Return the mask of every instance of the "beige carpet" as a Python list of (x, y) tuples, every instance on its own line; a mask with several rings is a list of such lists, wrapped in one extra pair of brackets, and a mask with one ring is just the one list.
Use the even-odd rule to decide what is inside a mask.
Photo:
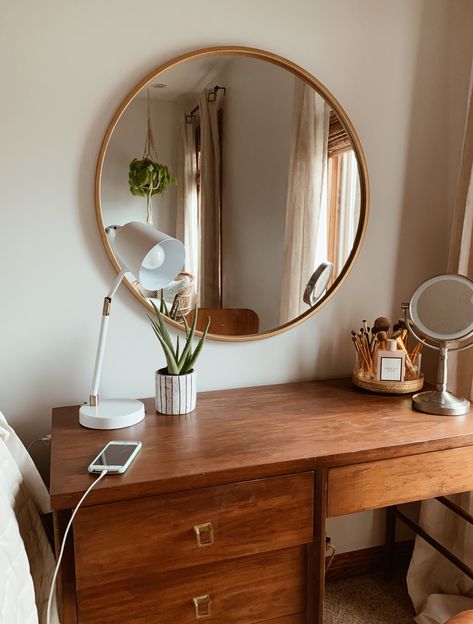
[(393, 581), (384, 581), (380, 573), (375, 575), (363, 576), (327, 583), (324, 620), (324, 624), (412, 624), (415, 614), (406, 589), (404, 575), (397, 575)]

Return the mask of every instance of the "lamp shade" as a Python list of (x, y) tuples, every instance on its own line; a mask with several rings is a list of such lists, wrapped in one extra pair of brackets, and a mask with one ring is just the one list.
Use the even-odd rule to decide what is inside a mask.
[(185, 248), (182, 242), (166, 234), (161, 232), (151, 225), (140, 222), (130, 222), (122, 226), (111, 226), (106, 229), (112, 248), (122, 268), (134, 275), (146, 290), (159, 290), (170, 284), (176, 277), (183, 267), (185, 259)]

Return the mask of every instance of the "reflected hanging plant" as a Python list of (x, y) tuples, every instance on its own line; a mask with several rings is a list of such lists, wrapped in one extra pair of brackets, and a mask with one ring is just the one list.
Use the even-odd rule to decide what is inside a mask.
[(156, 146), (151, 123), (150, 103), (149, 90), (148, 93), (148, 101), (147, 132), (142, 159), (133, 159), (129, 166), (129, 184), (130, 192), (135, 196), (147, 197), (147, 222), (152, 224), (152, 211), (151, 196), (158, 194), (162, 194), (169, 185), (175, 185), (176, 181), (167, 165), (161, 164), (158, 161)]
[(168, 166), (156, 162), (150, 158), (145, 157), (141, 159), (133, 159), (129, 167), (129, 185), (131, 193), (136, 196), (145, 196), (158, 194), (162, 194), (167, 187), (172, 184), (176, 184), (176, 180), (172, 175)]

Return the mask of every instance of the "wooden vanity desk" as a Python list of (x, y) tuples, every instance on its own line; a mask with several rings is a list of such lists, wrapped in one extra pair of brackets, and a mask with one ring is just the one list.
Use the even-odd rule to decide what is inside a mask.
[(74, 520), (72, 538), (68, 542), (59, 585), (62, 624), (188, 624), (200, 619), (221, 624), (316, 624), (323, 623), (325, 518), (473, 489), (473, 415), (451, 418), (412, 412), (409, 397), (371, 395), (353, 388), (349, 380), (330, 380), (200, 393), (196, 411), (186, 416), (165, 416), (154, 413), (154, 400), (146, 400), (147, 418), (137, 426), (113, 431), (86, 430), (78, 425), (78, 406), (53, 409), (51, 476), (51, 497), (58, 545), (72, 509), (93, 479), (86, 470), (93, 457), (110, 439), (141, 440), (144, 448), (124, 476), (108, 476), (93, 490)]

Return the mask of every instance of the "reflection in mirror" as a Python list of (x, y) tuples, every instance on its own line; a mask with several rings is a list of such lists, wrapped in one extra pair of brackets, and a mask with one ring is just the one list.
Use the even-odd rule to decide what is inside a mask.
[[(343, 271), (364, 224), (360, 220), (360, 174), (352, 140), (335, 109), (313, 87), (283, 66), (243, 54), (211, 54), (188, 59), (163, 71), (133, 98), (120, 118), (110, 138), (103, 162), (100, 203), (103, 226), (138, 220), (147, 221), (186, 244), (186, 260), (181, 275), (161, 293), (146, 291), (133, 275), (128, 278), (144, 299), (161, 301), (188, 316), (196, 305), (219, 318), (210, 328), (213, 334), (242, 335), (264, 333), (296, 320), (317, 302), (304, 302), (304, 292), (313, 273), (322, 262), (333, 266), (327, 292)], [(128, 184), (130, 163), (138, 158), (139, 164), (132, 183), (143, 191), (132, 194)], [(161, 174), (170, 178), (159, 191)]]
[(305, 289), (303, 298), (304, 302), (310, 306), (314, 306), (317, 302), (325, 293), (328, 285), (333, 273), (333, 264), (330, 262), (322, 262), (313, 273)]

